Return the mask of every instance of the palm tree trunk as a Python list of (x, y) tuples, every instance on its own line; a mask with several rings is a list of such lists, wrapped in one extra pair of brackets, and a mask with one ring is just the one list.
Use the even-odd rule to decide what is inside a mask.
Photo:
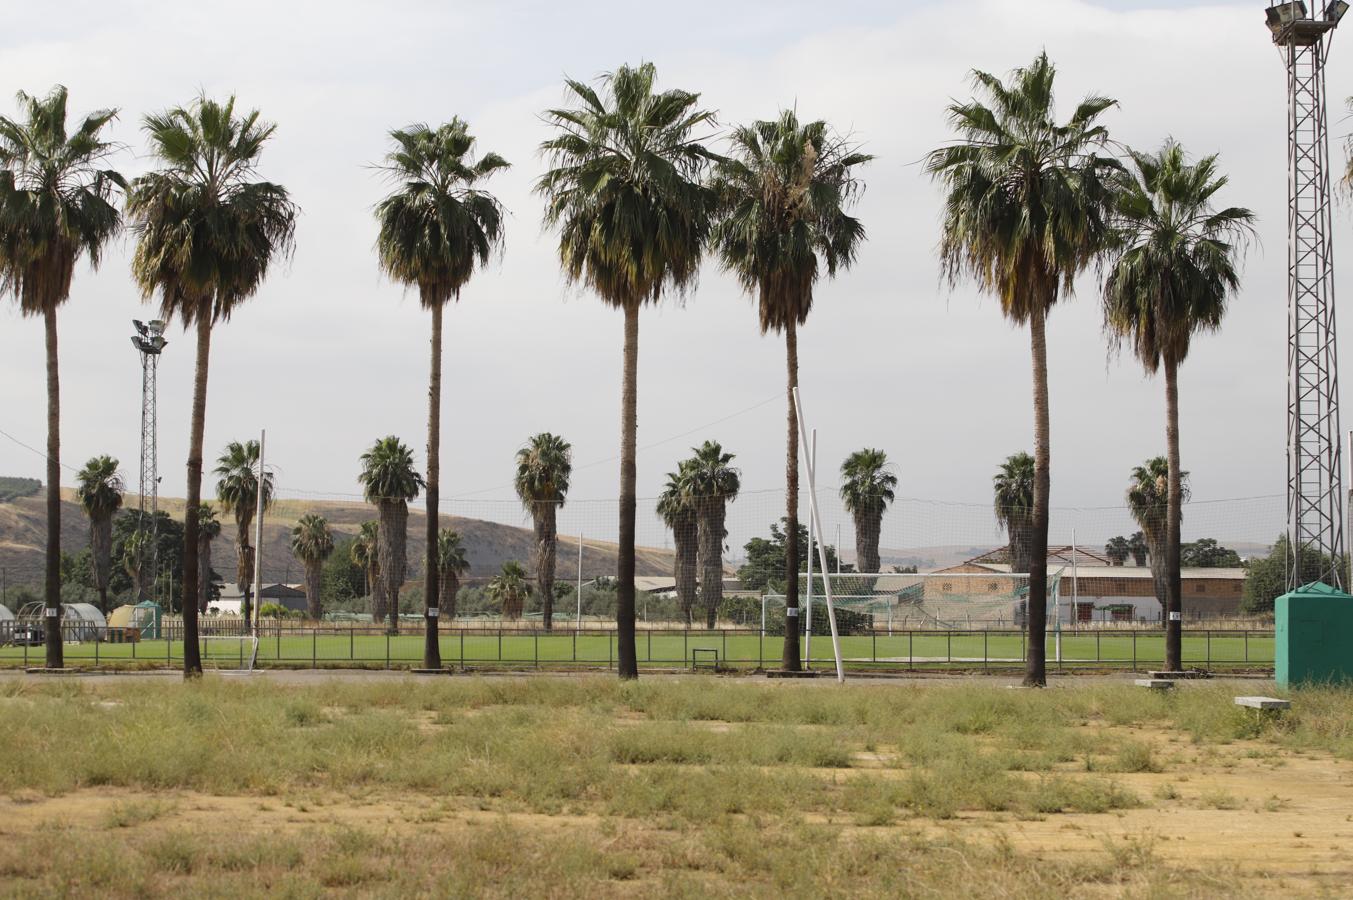
[(638, 679), (635, 633), (635, 551), (637, 452), (637, 372), (639, 307), (636, 301), (625, 305), (622, 390), (621, 478), (619, 504), (619, 544), (617, 600), (617, 639), (618, 675), (623, 680)]
[(698, 526), (693, 516), (683, 516), (677, 520), (674, 530), (676, 587), (678, 599), (686, 627), (691, 627), (696, 595), (698, 558), (697, 560)]
[(1168, 671), (1180, 671), (1182, 667), (1182, 608), (1180, 560), (1181, 545), (1182, 491), (1178, 413), (1177, 362), (1171, 354), (1166, 354), (1164, 361), (1166, 390), (1167, 424), (1166, 432), (1168, 471), (1167, 514), (1165, 549), (1165, 576), (1167, 617), (1166, 628), (1165, 666)]
[(424, 590), (425, 600), (425, 639), (423, 665), (424, 669), (440, 669), (442, 665), (439, 646), (440, 578), (439, 562), (437, 554), (439, 522), (440, 428), (443, 309), (442, 303), (432, 303), (432, 314), (427, 455), (426, 500), (426, 542)]
[(386, 611), (385, 588), (385, 582), (380, 573), (378, 561), (375, 566), (368, 566), (368, 579), (372, 608), (373, 624), (379, 625), (384, 623)]
[(200, 614), (205, 614), (207, 610), (209, 591), (212, 556), (210, 539), (204, 539), (200, 532), (198, 544), (198, 608)]
[(1033, 382), (1035, 463), (1034, 478), (1034, 504), (1030, 534), (1030, 561), (1027, 627), (1028, 631), (1026, 673), (1023, 683), (1027, 686), (1046, 686), (1047, 543), (1049, 524), (1050, 469), (1050, 426), (1046, 347), (1046, 310), (1036, 305), (1030, 317), (1031, 350)]
[(802, 627), (799, 619), (798, 574), (799, 565), (798, 528), (798, 499), (799, 489), (798, 430), (797, 413), (794, 401), (794, 390), (798, 384), (797, 343), (796, 324), (791, 314), (785, 330), (787, 371), (787, 394), (788, 402), (786, 468), (786, 526), (785, 531), (786, 553), (786, 619), (782, 658), (782, 668), (787, 671), (801, 671), (800, 634)]
[(439, 587), (439, 599), (445, 614), (444, 618), (454, 620), (457, 612), (458, 577), (452, 572), (443, 570), (441, 574), (441, 583)]
[(407, 529), (407, 507), (404, 501), (382, 500), (379, 504), (379, 563), (382, 577), (385, 582), (385, 599), (388, 615), (386, 633), (395, 636), (399, 631), (399, 594), (405, 578)]
[(321, 586), (322, 562), (319, 558), (305, 560), (305, 573), (308, 614), (312, 621), (319, 621), (322, 616), (322, 606), (320, 592)]
[(855, 516), (857, 571), (863, 573), (877, 573), (880, 567), (879, 548), (882, 509), (870, 507), (862, 510)]
[[(202, 464), (211, 331), (211, 304), (203, 302), (197, 311), (196, 328), (196, 355), (189, 452), (187, 463), (187, 492), (184, 525), (184, 548), (197, 547), (200, 522), (198, 509), (201, 498)], [(183, 553), (182, 601), (184, 678), (193, 678), (202, 676), (199, 640), (196, 594), (198, 589), (197, 557), (194, 552)]]
[(711, 630), (715, 627), (718, 608), (722, 599), (722, 549), (725, 513), (724, 502), (721, 497), (710, 497), (701, 501), (702, 511), (699, 528), (701, 579), (701, 594), (706, 616), (706, 627)]
[(57, 322), (55, 306), (47, 305), (43, 312), (45, 332), (47, 393), (47, 432), (46, 501), (47, 527), (45, 551), (45, 579), (44, 588), (45, 608), (44, 624), (46, 666), (51, 669), (64, 667), (61, 622), (60, 562), (61, 510), (60, 483), (60, 405)]
[(100, 611), (108, 613), (108, 587), (111, 571), (112, 518), (111, 514), (100, 514), (99, 519), (91, 521), (91, 540), (92, 562), (96, 586), (99, 596)]
[(554, 597), (553, 593), (555, 576), (557, 545), (556, 504), (549, 502), (541, 504), (537, 513), (536, 530), (537, 545), (536, 554), (537, 589), (542, 601), (542, 623), (544, 630), (551, 632)]

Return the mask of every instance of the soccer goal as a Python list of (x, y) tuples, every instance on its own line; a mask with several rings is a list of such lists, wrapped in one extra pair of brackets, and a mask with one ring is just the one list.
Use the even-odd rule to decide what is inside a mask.
[(200, 640), (201, 661), (204, 669), (250, 671), (254, 670), (257, 660), (259, 641), (255, 635), (201, 635)]

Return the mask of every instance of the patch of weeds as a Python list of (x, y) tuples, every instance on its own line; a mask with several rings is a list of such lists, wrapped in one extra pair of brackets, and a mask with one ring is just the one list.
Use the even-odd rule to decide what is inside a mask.
[(158, 836), (142, 845), (141, 852), (146, 859), (150, 867), (159, 872), (170, 874), (185, 875), (193, 873), (198, 867), (203, 857), (203, 851), (197, 839), (181, 833)]
[(108, 829), (125, 828), (150, 822), (160, 818), (172, 811), (173, 804), (157, 798), (146, 798), (114, 802), (105, 812), (102, 818), (103, 826)]
[(1153, 793), (1156, 798), (1163, 800), (1177, 800), (1181, 796), (1176, 786), (1172, 783), (1165, 783), (1158, 786)]
[(1156, 758), (1150, 745), (1142, 742), (1134, 741), (1128, 741), (1121, 745), (1113, 757), (1106, 771), (1126, 773), (1158, 773), (1162, 771), (1163, 767)]
[(1241, 801), (1233, 795), (1221, 788), (1214, 788), (1203, 792), (1198, 799), (1202, 808), (1221, 810), (1236, 810), (1241, 808)]
[(1149, 831), (1138, 835), (1124, 835), (1118, 840), (1105, 836), (1101, 842), (1109, 856), (1114, 867), (1120, 869), (1137, 869), (1158, 864), (1156, 849), (1157, 837)]

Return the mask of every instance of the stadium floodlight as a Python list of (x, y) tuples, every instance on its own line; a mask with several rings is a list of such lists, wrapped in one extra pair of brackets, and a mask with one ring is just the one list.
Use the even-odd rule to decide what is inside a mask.
[(1324, 19), (1337, 25), (1349, 8), (1349, 4), (1343, 0), (1336, 0), (1327, 4), (1324, 13)]
[[(158, 510), (157, 409), (157, 371), (159, 358), (168, 341), (163, 335), (166, 323), (157, 319), (147, 322), (132, 320), (136, 333), (131, 336), (131, 342), (140, 355), (142, 374), (140, 473), (137, 533), (148, 539), (142, 541), (142, 553), (149, 556), (149, 572), (158, 573), (158, 550), (156, 514)], [(142, 583), (136, 587), (138, 599), (145, 599)], [(142, 569), (146, 570), (146, 562), (143, 558)]]
[(1305, 3), (1299, 2), (1282, 3), (1266, 8), (1266, 24), (1276, 38), (1283, 30), (1297, 21), (1306, 17), (1307, 11)]

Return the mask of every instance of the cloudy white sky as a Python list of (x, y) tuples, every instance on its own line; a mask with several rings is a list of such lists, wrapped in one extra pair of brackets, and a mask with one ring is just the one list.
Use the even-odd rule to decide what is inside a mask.
[[(531, 432), (552, 429), (574, 443), (576, 499), (615, 497), (622, 316), (562, 282), (531, 186), (543, 167), (535, 149), (546, 134), (537, 112), (561, 101), (564, 75), (588, 79), (623, 62), (655, 61), (663, 85), (695, 89), (726, 123), (769, 117), (786, 104), (849, 131), (878, 159), (864, 173), (869, 187), (858, 209), (870, 235), (853, 270), (823, 285), (800, 341), (802, 387), (828, 474), (850, 449), (879, 445), (895, 459), (905, 496), (985, 505), (995, 463), (1031, 442), (1027, 334), (1006, 324), (993, 300), (939, 284), (935, 254), (940, 196), (917, 162), (946, 138), (945, 102), (967, 94), (967, 70), (1009, 71), (1045, 48), (1057, 64), (1063, 109), (1093, 90), (1122, 101), (1105, 119), (1116, 139), (1146, 149), (1173, 135), (1195, 154), (1218, 152), (1233, 181), (1221, 200), (1257, 210), (1261, 236), (1222, 334), (1198, 340), (1181, 376), (1183, 453), (1200, 500), (1282, 493), (1284, 435), (1285, 81), (1258, 2), (1209, 4), (1019, 0), (954, 3), (721, 3), (693, 0), (657, 15), (634, 3), (254, 2), (216, 5), (68, 0), (59, 19), (34, 4), (9, 7), (0, 41), (0, 107), (13, 113), (9, 92), (69, 85), (74, 111), (119, 106), (112, 136), (128, 146), (116, 163), (130, 175), (146, 168), (140, 116), (205, 92), (257, 108), (281, 126), (263, 161), (263, 174), (288, 186), (302, 209), (295, 257), (214, 337), (206, 441), (209, 451), (265, 429), (284, 495), (356, 495), (357, 455), (376, 437), (394, 432), (423, 453), (429, 319), (413, 297), (377, 273), (371, 210), (386, 186), (368, 167), (384, 153), (389, 128), (464, 116), (481, 142), (515, 164), (494, 186), (510, 212), (505, 257), (474, 280), (447, 318), (442, 496), (508, 500), (513, 453)], [(640, 496), (656, 495), (664, 473), (691, 443), (712, 436), (737, 453), (749, 492), (783, 484), (783, 343), (759, 334), (754, 306), (715, 266), (706, 266), (696, 292), (642, 315), (640, 370)], [(1163, 450), (1163, 387), (1129, 358), (1109, 359), (1101, 330), (1096, 283), (1087, 279), (1049, 323), (1055, 506), (1116, 505), (1129, 467)], [(132, 317), (150, 318), (128, 276), (129, 240), (122, 241), (96, 274), (82, 270), (61, 316), (64, 460), (75, 466), (94, 453), (114, 453), (134, 483), (138, 448), (139, 362), (127, 338)], [(44, 441), (42, 325), (0, 305), (0, 429), (38, 448)], [(160, 371), (162, 493), (183, 494), (191, 379), (190, 344), (175, 325)], [(1353, 92), (1353, 47), (1336, 40), (1329, 76), (1336, 136), (1347, 131), (1342, 98)], [(0, 437), (0, 473), (43, 476), (41, 457)], [(1351, 212), (1345, 202), (1336, 216), (1336, 244), (1347, 243)]]

